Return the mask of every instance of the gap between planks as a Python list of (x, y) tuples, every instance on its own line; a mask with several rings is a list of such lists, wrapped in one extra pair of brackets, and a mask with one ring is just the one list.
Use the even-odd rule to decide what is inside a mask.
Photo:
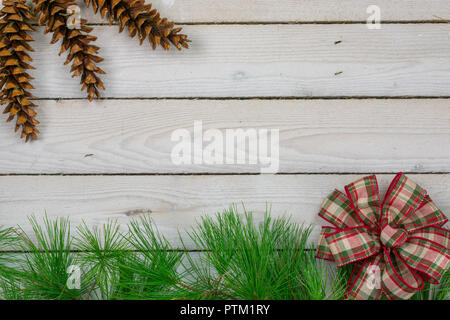
[[(176, 27), (191, 26), (197, 26), (220, 25), (340, 25), (345, 24), (364, 25), (367, 23), (364, 21), (276, 21), (270, 22), (248, 21), (240, 22), (238, 21), (234, 22), (230, 21), (214, 22), (194, 22), (190, 23), (186, 22), (178, 22), (174, 21)], [(391, 21), (382, 21), (382, 24), (446, 24), (450, 22), (443, 20), (419, 20), (397, 21), (393, 20)], [(116, 23), (110, 24), (106, 22), (104, 23), (88, 23), (85, 25), (94, 27), (97, 26), (120, 26)], [(33, 23), (32, 26), (43, 26), (36, 23)]]
[[(284, 100), (410, 100), (419, 99), (423, 100), (427, 99), (450, 99), (450, 96), (404, 96), (398, 95), (400, 96), (311, 96), (307, 97), (297, 96), (269, 96), (265, 97), (263, 96), (233, 97), (234, 96), (226, 97), (201, 97), (203, 96), (195, 97), (102, 97), (94, 100), (94, 101), (132, 100), (148, 101), (169, 100), (211, 100), (215, 101), (228, 100), (277, 100), (281, 101)], [(86, 98), (67, 98), (61, 97), (57, 98), (52, 97), (32, 99), (30, 100), (39, 101), (51, 100), (58, 101), (69, 101), (80, 100), (88, 102), (90, 101)]]
[[(352, 172), (281, 172), (274, 174), (264, 174), (253, 172), (204, 172), (182, 173), (104, 173), (14, 173), (0, 174), (0, 177), (14, 177), (41, 176), (80, 177), (84, 176), (88, 177), (103, 176), (146, 176), (150, 177), (155, 176), (264, 176), (301, 175), (307, 176), (322, 175), (369, 175), (374, 174), (374, 172), (362, 171), (356, 171)], [(426, 172), (402, 171), (406, 175), (418, 174), (423, 175), (441, 175), (450, 174), (450, 171), (430, 171)], [(377, 174), (389, 175), (399, 173), (396, 171), (388, 171), (384, 172), (375, 172)]]

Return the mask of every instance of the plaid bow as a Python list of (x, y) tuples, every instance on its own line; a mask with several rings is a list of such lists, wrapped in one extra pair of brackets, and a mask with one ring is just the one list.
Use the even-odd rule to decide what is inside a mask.
[(340, 266), (354, 264), (353, 272), (348, 282), (347, 297), (355, 299), (380, 299), (383, 294), (389, 299), (408, 299), (416, 292), (424, 287), (424, 281), (434, 284), (438, 284), (444, 272), (449, 266), (450, 230), (443, 227), (448, 220), (432, 201), (425, 190), (403, 174), (399, 172), (391, 183), (386, 193), (384, 200), (381, 204), (376, 175), (366, 177), (356, 181), (345, 187), (346, 195), (336, 189), (323, 203), (319, 215), (334, 226), (322, 227), (317, 253), (318, 258), (334, 261)]

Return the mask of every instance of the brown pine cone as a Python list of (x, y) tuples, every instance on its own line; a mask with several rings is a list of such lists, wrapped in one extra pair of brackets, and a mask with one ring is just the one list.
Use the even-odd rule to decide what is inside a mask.
[(91, 102), (95, 97), (100, 98), (100, 94), (98, 89), (104, 90), (103, 81), (95, 74), (106, 74), (103, 70), (97, 67), (96, 63), (103, 61), (103, 58), (96, 55), (100, 48), (89, 43), (95, 41), (97, 37), (89, 35), (93, 28), (86, 26), (86, 20), (82, 20), (78, 29), (72, 29), (68, 27), (68, 20), (69, 16), (68, 9), (71, 5), (76, 5), (76, 3), (70, 0), (32, 0), (35, 4), (34, 12), (39, 15), (39, 25), (46, 25), (44, 33), (54, 33), (51, 42), (53, 44), (62, 39), (60, 55), (68, 50), (68, 55), (65, 64), (72, 62), (71, 72), (73, 72), (72, 77), (81, 76), (82, 90), (87, 90), (88, 98)]
[(119, 24), (120, 32), (126, 27), (128, 27), (130, 37), (134, 37), (137, 33), (141, 45), (147, 36), (154, 50), (160, 44), (167, 51), (170, 47), (170, 42), (180, 51), (182, 47), (187, 48), (190, 41), (185, 34), (180, 34), (181, 28), (174, 28), (174, 23), (165, 18), (161, 18), (159, 12), (155, 9), (152, 10), (152, 4), (145, 5), (145, 0), (84, 0), (88, 8), (91, 2), (95, 13), (100, 12), (103, 19), (107, 14), (111, 25), (115, 21)]
[(36, 98), (26, 90), (35, 88), (29, 83), (32, 78), (25, 70), (35, 68), (26, 62), (32, 62), (32, 59), (27, 52), (35, 50), (27, 43), (34, 40), (27, 32), (34, 30), (28, 21), (35, 20), (24, 0), (2, 0), (3, 7), (0, 11), (1, 15), (0, 20), (0, 85), (2, 98), (1, 103), (7, 105), (4, 111), (5, 114), (9, 114), (7, 121), (10, 121), (16, 118), (16, 123), (15, 132), (22, 128), (21, 138), (25, 138), (27, 143), (31, 139), (37, 139), (37, 134), (40, 131), (35, 127), (40, 123), (35, 118), (37, 112), (33, 109), (38, 106), (29, 100)]

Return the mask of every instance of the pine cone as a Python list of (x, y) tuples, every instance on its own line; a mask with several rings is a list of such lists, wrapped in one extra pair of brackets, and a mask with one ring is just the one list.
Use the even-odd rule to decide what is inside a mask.
[(27, 143), (31, 139), (37, 139), (37, 134), (40, 131), (35, 127), (40, 123), (35, 118), (36, 112), (33, 108), (38, 106), (29, 100), (36, 98), (26, 90), (35, 89), (29, 82), (32, 78), (25, 70), (35, 68), (27, 63), (33, 60), (26, 51), (35, 51), (27, 42), (34, 40), (27, 32), (35, 30), (32, 27), (27, 21), (31, 21), (35, 20), (24, 0), (3, 0), (0, 21), (0, 85), (2, 98), (1, 103), (7, 105), (4, 111), (5, 115), (9, 113), (8, 122), (17, 117), (15, 130), (16, 132), (21, 128), (21, 138), (25, 138)]
[(170, 47), (170, 42), (180, 51), (181, 47), (188, 48), (188, 42), (190, 42), (185, 34), (178, 34), (183, 28), (174, 28), (174, 23), (165, 18), (161, 18), (159, 12), (155, 9), (152, 10), (152, 4), (145, 5), (145, 0), (85, 0), (87, 7), (92, 1), (92, 7), (95, 13), (100, 12), (103, 18), (108, 14), (110, 25), (115, 21), (119, 23), (120, 33), (127, 25), (130, 37), (134, 37), (137, 33), (141, 45), (147, 36), (154, 50), (159, 44), (167, 51)]
[(89, 43), (95, 41), (97, 37), (89, 35), (93, 28), (86, 26), (86, 20), (81, 20), (81, 24), (79, 29), (72, 29), (68, 27), (68, 20), (69, 16), (68, 9), (71, 5), (76, 5), (76, 3), (70, 0), (33, 0), (36, 6), (34, 10), (36, 14), (39, 14), (39, 25), (46, 24), (45, 33), (53, 32), (53, 36), (51, 42), (53, 44), (62, 39), (60, 55), (68, 50), (68, 55), (65, 64), (72, 62), (71, 72), (73, 77), (81, 75), (82, 90), (87, 90), (88, 98), (91, 102), (95, 97), (100, 98), (100, 94), (98, 88), (104, 90), (103, 81), (95, 74), (106, 74), (103, 70), (95, 65), (104, 59), (96, 55), (100, 48)]

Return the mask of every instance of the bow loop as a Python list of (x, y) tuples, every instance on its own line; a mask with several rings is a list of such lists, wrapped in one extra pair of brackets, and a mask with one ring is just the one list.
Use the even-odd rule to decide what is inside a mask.
[(383, 223), (387, 223), (394, 227), (398, 226), (412, 214), (417, 210), (427, 194), (425, 189), (424, 189), (400, 172), (396, 176), (389, 187), (382, 205), (382, 217)]
[(326, 220), (332, 224), (336, 227), (341, 228), (345, 228), (358, 226), (360, 223), (358, 217), (353, 209), (350, 201), (343, 193), (338, 190), (334, 190), (323, 202), (320, 209), (319, 216)]
[(398, 225), (405, 229), (409, 232), (414, 232), (418, 230), (432, 226), (442, 227), (446, 224), (448, 220), (444, 214), (434, 203), (429, 196), (426, 196), (416, 211), (413, 212)]
[(348, 197), (357, 216), (363, 224), (372, 228), (378, 228), (378, 223), (380, 219), (380, 205), (378, 183), (375, 175), (369, 176), (356, 181), (346, 186), (345, 189)]
[(331, 252), (326, 240), (326, 235), (335, 231), (337, 229), (330, 227), (323, 226), (319, 238), (316, 256), (316, 258), (318, 258), (330, 261), (335, 261), (332, 252)]
[(338, 266), (341, 266), (367, 258), (378, 253), (381, 247), (377, 234), (366, 227), (355, 227), (353, 228), (349, 228), (336, 231), (325, 235), (326, 242), (331, 253)]
[(413, 233), (404, 245), (398, 248), (396, 252), (402, 260), (406, 261), (410, 267), (421, 273), (427, 282), (438, 284), (440, 282), (442, 275), (449, 264), (450, 254), (450, 232), (449, 230), (437, 227), (430, 227), (428, 228), (419, 230), (418, 232)]

